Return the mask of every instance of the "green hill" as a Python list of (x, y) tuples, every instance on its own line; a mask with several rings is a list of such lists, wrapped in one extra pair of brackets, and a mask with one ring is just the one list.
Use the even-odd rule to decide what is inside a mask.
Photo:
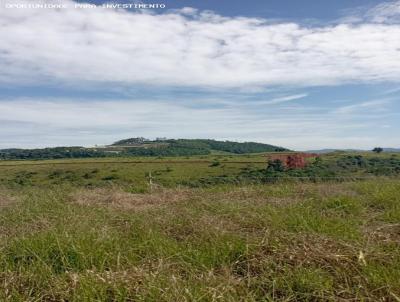
[(181, 156), (206, 155), (216, 153), (226, 153), (237, 154), (287, 151), (287, 149), (280, 147), (266, 144), (251, 142), (246, 142), (242, 143), (226, 141), (220, 141), (208, 139), (162, 139), (150, 140), (139, 137), (137, 138), (131, 138), (118, 141), (108, 146), (92, 148), (78, 147), (61, 147), (37, 149), (6, 149), (0, 150), (0, 160), (43, 159), (77, 158), (100, 157), (131, 156)]
[(167, 156), (206, 155), (214, 152), (226, 152), (234, 154), (273, 152), (289, 151), (287, 149), (269, 144), (250, 142), (243, 142), (243, 143), (227, 141), (220, 141), (209, 139), (168, 139), (148, 140), (140, 137), (138, 138), (131, 138), (118, 141), (109, 146), (111, 148), (120, 148), (121, 152), (125, 152), (132, 155), (149, 156), (158, 156), (156, 155)]

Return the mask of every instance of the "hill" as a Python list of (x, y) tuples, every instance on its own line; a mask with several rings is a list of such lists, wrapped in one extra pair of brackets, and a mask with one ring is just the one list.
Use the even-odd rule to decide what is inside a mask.
[(162, 149), (171, 149), (175, 151), (178, 149), (191, 150), (195, 150), (201, 154), (208, 154), (213, 151), (219, 151), (237, 154), (251, 153), (272, 152), (288, 151), (288, 149), (268, 144), (252, 142), (243, 142), (221, 141), (210, 139), (162, 139), (150, 140), (139, 137), (137, 138), (131, 138), (118, 141), (109, 146), (110, 147), (136, 148), (141, 147), (145, 149), (153, 148)]
[(0, 160), (45, 159), (78, 158), (109, 157), (123, 156), (127, 157), (132, 156), (182, 156), (205, 155), (216, 153), (240, 154), (249, 153), (275, 152), (288, 151), (288, 149), (267, 144), (252, 142), (242, 142), (244, 143), (225, 141), (220, 141), (208, 139), (162, 139), (150, 140), (139, 137), (137, 138), (131, 138), (118, 141), (108, 146), (91, 148), (79, 147), (61, 147), (37, 149), (6, 149), (0, 150)]

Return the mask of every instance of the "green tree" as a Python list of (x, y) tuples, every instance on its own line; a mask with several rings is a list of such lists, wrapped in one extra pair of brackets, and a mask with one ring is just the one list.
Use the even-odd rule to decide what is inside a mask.
[(383, 152), (383, 148), (379, 147), (375, 147), (372, 151), (379, 154), (379, 153)]
[(282, 161), (278, 159), (274, 160), (272, 160), (268, 161), (267, 171), (276, 172), (281, 172), (285, 171), (285, 167)]

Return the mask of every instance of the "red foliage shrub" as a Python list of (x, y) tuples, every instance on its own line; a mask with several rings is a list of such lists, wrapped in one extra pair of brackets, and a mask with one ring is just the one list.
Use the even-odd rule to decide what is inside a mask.
[(307, 153), (287, 153), (285, 154), (275, 154), (267, 155), (269, 160), (280, 160), (286, 168), (292, 169), (299, 168), (304, 168), (307, 164), (306, 158), (314, 158), (319, 156), (317, 154)]

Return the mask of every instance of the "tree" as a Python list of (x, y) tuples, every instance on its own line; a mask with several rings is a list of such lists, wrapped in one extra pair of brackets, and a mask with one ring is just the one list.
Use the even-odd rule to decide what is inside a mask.
[(383, 148), (379, 147), (375, 147), (372, 151), (379, 154), (380, 153), (383, 151)]
[(268, 162), (267, 171), (274, 172), (281, 172), (285, 171), (285, 167), (282, 161), (278, 159), (274, 160), (269, 160)]

